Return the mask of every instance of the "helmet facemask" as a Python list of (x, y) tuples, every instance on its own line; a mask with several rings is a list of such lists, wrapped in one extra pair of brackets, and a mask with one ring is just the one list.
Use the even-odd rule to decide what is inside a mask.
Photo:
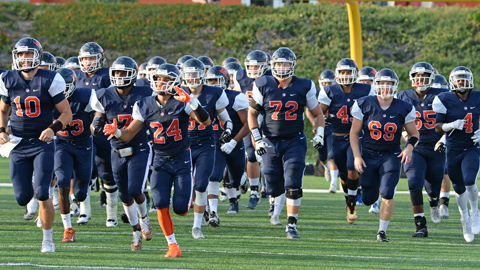
[(281, 80), (285, 80), (293, 76), (295, 71), (296, 60), (288, 60), (284, 58), (278, 58), (274, 60), (272, 60), (272, 73), (277, 79)]
[(64, 94), (66, 98), (68, 98), (73, 94), (76, 89), (75, 81), (71, 81), (73, 82), (66, 83), (66, 89), (64, 90)]
[[(358, 72), (356, 68), (346, 65), (344, 66), (337, 66), (336, 70), (335, 71), (335, 79), (338, 84), (345, 85), (349, 85), (355, 83), (357, 80), (357, 76)], [(340, 72), (345, 70), (350, 70), (352, 74), (342, 74), (342, 72)]]
[(460, 93), (464, 93), (468, 91), (472, 91), (474, 86), (474, 83), (473, 74), (467, 71), (463, 70), (453, 72), (450, 76), (449, 81), (451, 91), (455, 91)]
[[(81, 71), (86, 73), (90, 73), (101, 68), (102, 68), (103, 62), (103, 55), (101, 54), (92, 55), (88, 54), (84, 54), (78, 56)], [(95, 57), (95, 59), (85, 59), (88, 58), (92, 58)]]
[[(425, 91), (432, 87), (432, 85), (435, 76), (434, 73), (423, 73), (417, 72), (419, 73), (411, 73), (410, 75), (410, 79), (415, 90), (424, 91)], [(417, 74), (421, 75), (423, 76), (417, 76)]]
[[(41, 57), (38, 50), (24, 46), (20, 46), (12, 51), (13, 65), (13, 69), (28, 72), (39, 66), (41, 62)], [(20, 53), (21, 52), (33, 52), (33, 56), (28, 58), (19, 58), (18, 53)]]
[(183, 79), (186, 86), (192, 89), (194, 89), (204, 84), (204, 81), (205, 73), (203, 70), (199, 70), (194, 67), (184, 67), (182, 71)]
[(248, 77), (252, 79), (256, 79), (264, 75), (266, 71), (268, 66), (267, 62), (258, 62), (255, 60), (251, 60), (249, 61), (245, 61), (245, 69)]
[(152, 78), (150, 85), (154, 92), (160, 95), (164, 95), (168, 94), (173, 95), (175, 94), (175, 90), (172, 88), (175, 86), (179, 86), (180, 84), (180, 76), (172, 72), (168, 72), (167, 70), (163, 70), (157, 69), (154, 73), (151, 78)]
[[(375, 79), (373, 83), (374, 91), (376, 95), (385, 100), (390, 99), (388, 98), (394, 97), (397, 92), (398, 84), (398, 80), (388, 76), (383, 76)], [(383, 82), (391, 82), (390, 84), (386, 84)]]
[[(117, 87), (118, 88), (127, 87), (131, 85), (135, 82), (137, 75), (137, 70), (136, 70), (132, 68), (127, 68), (123, 65), (116, 65), (110, 68), (110, 78), (111, 84)], [(119, 73), (115, 71), (123, 71), (122, 74), (117, 74)], [(122, 75), (124, 76), (119, 76)]]

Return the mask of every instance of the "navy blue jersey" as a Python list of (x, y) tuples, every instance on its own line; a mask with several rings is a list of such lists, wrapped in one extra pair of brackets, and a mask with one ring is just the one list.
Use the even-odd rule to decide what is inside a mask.
[(173, 157), (182, 154), (190, 145), (190, 140), (188, 135), (189, 115), (192, 110), (190, 106), (171, 97), (167, 101), (165, 105), (161, 105), (157, 100), (156, 96), (150, 96), (137, 101), (134, 106), (133, 119), (143, 122), (145, 127), (153, 134), (153, 146), (156, 156), (163, 157)]
[[(98, 90), (96, 93), (99, 104), (96, 102), (92, 102), (93, 109), (106, 115), (106, 123), (113, 123), (113, 119), (116, 118), (118, 125), (118, 129), (126, 128), (131, 122), (133, 109), (135, 102), (145, 97), (148, 97), (152, 95), (152, 91), (150, 87), (141, 86), (133, 86), (130, 94), (125, 101), (120, 96), (115, 86), (111, 86), (111, 87)], [(147, 142), (146, 129), (144, 126), (141, 131), (136, 134), (130, 142), (123, 142), (114, 137), (110, 140), (113, 148), (118, 149), (129, 147), (136, 147)]]
[[(232, 138), (236, 136), (244, 124), (241, 121), (238, 115), (237, 111), (248, 108), (249, 104), (247, 99), (245, 95), (241, 92), (228, 89), (226, 89), (225, 93), (229, 101), (228, 105), (225, 108), (227, 111), (232, 122), (233, 127), (232, 130)], [(215, 138), (219, 139), (224, 129), (223, 122), (217, 117), (214, 123), (212, 123)]]
[(0, 68), (0, 74), (1, 74), (7, 70), (5, 70)]
[[(239, 69), (235, 74), (234, 78), (234, 82), (235, 86), (239, 88), (247, 97), (248, 101), (251, 101), (252, 97), (252, 94), (253, 84), (255, 80), (252, 79), (247, 76), (246, 69)], [(264, 76), (272, 76), (271, 70), (267, 70)]]
[[(56, 104), (64, 99), (63, 92), (66, 87), (65, 81), (59, 74), (54, 71), (38, 69), (36, 75), (28, 84), (18, 70), (10, 70), (2, 73), (0, 81), (0, 95), (7, 96), (12, 110), (11, 118), (10, 118), (12, 134), (19, 137), (28, 138), (38, 138), (44, 129), (53, 123), (53, 118), (52, 111)], [(52, 98), (56, 96), (57, 102)]]
[(402, 128), (404, 124), (414, 121), (416, 117), (415, 108), (406, 101), (394, 98), (390, 106), (384, 110), (380, 105), (376, 96), (367, 96), (356, 101), (352, 108), (352, 115), (363, 122), (363, 127), (362, 129), (364, 133), (362, 141), (362, 147), (368, 150), (382, 152), (397, 151), (400, 147)]
[(316, 90), (315, 86), (311, 80), (303, 78), (293, 77), (291, 82), (286, 88), (281, 89), (273, 76), (262, 76), (255, 81), (253, 91), (253, 98), (258, 105), (262, 106), (264, 114), (262, 130), (265, 136), (270, 137), (279, 137), (287, 138), (295, 136), (304, 131), (304, 108), (309, 100), (313, 100), (316, 107), (318, 103), (315, 99)]
[[(217, 110), (224, 108), (228, 105), (228, 99), (222, 88), (214, 86), (203, 85), (202, 92), (197, 98), (200, 103), (205, 110), (209, 115), (212, 122), (217, 118)], [(190, 118), (189, 135), (192, 141), (196, 141), (205, 140), (209, 138), (213, 138), (213, 129), (212, 125), (206, 127), (198, 123)], [(191, 93), (189, 88), (183, 85), (182, 89), (188, 93)]]
[(92, 77), (87, 78), (87, 74), (83, 72), (79, 69), (74, 71), (77, 77), (76, 87), (80, 88), (88, 88), (92, 89), (97, 90), (104, 88), (108, 88), (111, 84), (109, 74), (109, 68), (102, 68), (98, 70), (91, 76)]
[(397, 98), (404, 100), (411, 104), (415, 107), (416, 111), (416, 117), (415, 124), (418, 131), (420, 135), (420, 143), (432, 143), (436, 142), (441, 138), (442, 134), (436, 133), (435, 130), (436, 119), (436, 114), (432, 107), (433, 101), (438, 94), (449, 91), (447, 89), (437, 88), (430, 88), (427, 94), (424, 99), (420, 99), (415, 90), (411, 89), (402, 91), (397, 94)]
[(466, 101), (463, 101), (457, 96), (455, 92), (447, 92), (439, 94), (433, 101), (433, 110), (437, 113), (436, 118), (437, 123), (449, 123), (459, 119), (465, 120), (463, 130), (455, 130), (447, 132), (447, 136), (446, 139), (448, 147), (459, 148), (468, 148), (474, 146), (472, 139), (473, 134), (479, 127), (480, 103), (480, 92), (476, 92), (472, 91)]
[(150, 88), (150, 83), (148, 79), (146, 78), (138, 78), (135, 83), (136, 86), (149, 86)]
[(350, 93), (345, 93), (340, 84), (336, 84), (325, 86), (318, 96), (318, 101), (321, 103), (329, 106), (328, 112), (332, 123), (332, 131), (335, 133), (349, 133), (350, 131), (352, 120), (351, 109), (355, 100), (370, 95), (372, 87), (368, 84), (355, 83)]
[[(72, 121), (62, 130), (57, 132), (57, 138), (62, 140), (73, 141), (80, 141), (90, 137), (91, 133), (90, 127), (92, 120), (91, 115), (93, 110), (90, 104), (91, 104), (92, 96), (96, 94), (93, 89), (83, 88), (77, 88), (73, 93), (68, 99), (69, 104), (72, 112)], [(54, 119), (56, 119), (61, 115), (55, 107), (53, 114)]]

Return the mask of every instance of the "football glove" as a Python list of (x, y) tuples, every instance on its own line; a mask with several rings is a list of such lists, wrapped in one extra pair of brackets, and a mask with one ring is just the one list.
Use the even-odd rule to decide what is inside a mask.
[(231, 136), (232, 130), (232, 125), (231, 121), (227, 121), (224, 126), (225, 126), (225, 130), (222, 133), (219, 139), (220, 141), (221, 142), (225, 144), (230, 142), (232, 140)]
[(446, 144), (440, 141), (438, 142), (437, 142), (434, 148), (434, 151), (441, 153), (444, 153), (446, 150)]
[(324, 133), (324, 128), (320, 126), (321, 127), (318, 127), (316, 131), (317, 131), (316, 134), (311, 141), (313, 144), (314, 148), (318, 150), (319, 149), (323, 147), (324, 141), (324, 137), (323, 139)]
[(480, 129), (479, 129), (475, 131), (473, 136), (470, 138), (472, 139), (474, 143), (476, 143), (480, 142)]
[(98, 117), (93, 120), (94, 134), (95, 135), (99, 134), (102, 130), (104, 126), (105, 123), (103, 117)]
[(121, 136), (121, 132), (117, 127), (117, 120), (115, 117), (112, 124), (106, 124), (104, 128), (104, 134), (107, 135), (112, 135), (118, 138), (119, 137)]
[(266, 154), (267, 150), (267, 148), (271, 147), (271, 146), (267, 144), (261, 139), (255, 142), (256, 153), (260, 156)]
[(190, 95), (182, 89), (176, 86), (174, 86), (174, 89), (178, 95), (179, 96), (174, 96), (174, 98), (182, 102), (187, 103), (191, 106), (193, 110), (196, 110), (198, 106), (200, 104), (196, 97), (194, 95)]
[(237, 143), (235, 140), (231, 140), (227, 143), (223, 144), (220, 148), (221, 150), (227, 154), (230, 154), (233, 150), (236, 147)]
[(463, 119), (458, 119), (453, 122), (449, 123), (447, 123), (443, 124), (442, 129), (445, 132), (447, 132), (454, 129), (461, 130), (463, 129), (465, 122)]

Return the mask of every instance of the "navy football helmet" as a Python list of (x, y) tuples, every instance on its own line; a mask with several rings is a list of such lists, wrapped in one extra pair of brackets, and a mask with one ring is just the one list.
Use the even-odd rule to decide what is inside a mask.
[(252, 79), (256, 79), (259, 77), (264, 75), (268, 67), (268, 57), (266, 53), (262, 51), (258, 50), (254, 50), (248, 54), (244, 63), (247, 76)]
[[(432, 83), (433, 83), (435, 76), (435, 70), (431, 64), (424, 62), (419, 62), (415, 64), (414, 64), (411, 69), (409, 73), (409, 76), (413, 86), (415, 90), (424, 91), (430, 88)], [(423, 76), (416, 76), (417, 74), (421, 75)]]
[(272, 72), (273, 76), (280, 80), (284, 80), (289, 78), (293, 76), (295, 72), (296, 61), (297, 59), (295, 53), (290, 49), (285, 47), (281, 47), (274, 52), (272, 56), (271, 65)]
[(463, 66), (458, 66), (451, 71), (449, 78), (449, 83), (451, 91), (455, 91), (460, 93), (464, 93), (470, 91), (472, 91), (474, 87), (474, 79), (473, 74), (470, 69), (467, 68)]
[(78, 58), (79, 57), (71, 57), (66, 60), (64, 67), (67, 68), (74, 70), (80, 69), (80, 64)]
[[(349, 85), (354, 83), (357, 81), (358, 73), (358, 66), (356, 62), (352, 59), (348, 58), (344, 58), (337, 63), (335, 70), (335, 74), (336, 78), (335, 79), (338, 84), (345, 85)], [(341, 71), (351, 71), (350, 74), (340, 74), (344, 72)]]
[(39, 66), (39, 68), (48, 69), (54, 71), (56, 70), (57, 64), (55, 57), (50, 53), (48, 52), (43, 52), (41, 62)]
[[(134, 84), (136, 81), (138, 70), (138, 66), (136, 62), (132, 58), (124, 56), (121, 56), (115, 60), (109, 70), (111, 84), (118, 88), (122, 88), (127, 87)], [(118, 76), (118, 71), (124, 71), (127, 73), (123, 76)]]
[(227, 70), (229, 74), (230, 78), (229, 88), (233, 89), (235, 86), (233, 79), (236, 72), (242, 69), (242, 66), (238, 63), (234, 62), (230, 62), (232, 63), (229, 63), (224, 66)]
[(62, 76), (65, 81), (66, 85), (66, 89), (64, 90), (64, 94), (66, 98), (68, 98), (73, 94), (76, 89), (76, 84), (77, 78), (73, 70), (72, 70), (68, 68), (61, 68), (57, 70), (57, 74), (58, 73)]
[(271, 70), (271, 59), (272, 59), (271, 55), (267, 52), (264, 53), (266, 53), (268, 62), (267, 63), (267, 70)]
[(205, 56), (201, 56), (196, 59), (200, 60), (203, 63), (206, 70), (207, 73), (208, 71), (208, 69), (214, 66), (214, 62), (213, 61), (210, 57)]
[(154, 92), (160, 95), (170, 94), (171, 95), (175, 95), (174, 85), (175, 86), (179, 87), (181, 83), (181, 74), (179, 70), (175, 65), (166, 63), (161, 65), (153, 72), (152, 77), (150, 84)]
[[(43, 49), (41, 45), (37, 40), (32, 38), (27, 37), (19, 40), (15, 45), (12, 51), (12, 61), (13, 59), (12, 69), (28, 72), (32, 70), (40, 65), (43, 53)], [(19, 57), (18, 53), (22, 53), (24, 52), (33, 52), (32, 56), (27, 58), (23, 57)]]
[(335, 74), (332, 70), (328, 69), (325, 69), (325, 70), (321, 72), (320, 76), (318, 76), (319, 84), (320, 88), (323, 90), (324, 87), (328, 85), (334, 84), (336, 83), (335, 78)]
[(56, 70), (60, 69), (60, 68), (64, 67), (66, 61), (63, 57), (57, 56), (55, 56), (56, 64)]
[(149, 79), (150, 81), (152, 73), (161, 65), (167, 63), (165, 59), (159, 56), (155, 56), (151, 58), (150, 58), (146, 66), (147, 75), (147, 79)]
[(208, 85), (211, 85), (221, 87), (222, 89), (226, 89), (230, 83), (230, 77), (228, 72), (226, 68), (221, 66), (212, 66), (208, 71), (205, 76), (205, 79)]
[(433, 82), (431, 86), (433, 88), (440, 88), (449, 89), (449, 87), (448, 83), (446, 79), (443, 75), (437, 74), (435, 74), (435, 77)]
[(192, 89), (196, 88), (199, 86), (204, 84), (205, 74), (205, 68), (203, 64), (200, 60), (194, 58), (187, 61), (183, 64), (181, 72), (184, 83), (186, 86)]
[[(79, 53), (78, 57), (80, 64), (80, 68), (82, 72), (90, 73), (102, 68), (106, 60), (103, 48), (95, 42), (88, 42), (81, 47)], [(93, 57), (96, 59), (83, 59), (85, 58), (89, 58)]]
[(365, 82), (369, 84), (372, 84), (377, 73), (376, 69), (372, 67), (366, 66), (359, 70), (358, 73), (357, 81), (358, 83)]
[(240, 64), (240, 62), (237, 58), (233, 57), (229, 57), (225, 59), (224, 59), (222, 63), (222, 66), (224, 66), (230, 63), (234, 62)]
[(140, 76), (147, 77), (148, 79), (148, 74), (146, 69), (147, 63), (148, 62), (145, 62), (140, 65), (139, 64), (138, 75)]
[(181, 57), (177, 60), (176, 66), (180, 71), (181, 72), (182, 72), (183, 64), (187, 61), (191, 59), (192, 59), (196, 58), (190, 55), (185, 55)]
[[(388, 99), (395, 96), (397, 92), (399, 81), (397, 74), (393, 70), (389, 69), (381, 69), (376, 75), (373, 83), (374, 91), (376, 95), (383, 99)], [(390, 82), (387, 84), (384, 82)]]

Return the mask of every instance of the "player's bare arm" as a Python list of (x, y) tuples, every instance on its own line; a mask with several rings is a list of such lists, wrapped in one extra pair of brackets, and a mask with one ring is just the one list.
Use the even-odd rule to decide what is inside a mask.
[(67, 99), (64, 99), (55, 105), (57, 109), (60, 113), (60, 115), (56, 121), (46, 129), (42, 132), (39, 138), (42, 141), (48, 142), (52, 140), (54, 136), (57, 131), (62, 129), (72, 121), (72, 113), (68, 102)]
[(367, 166), (366, 165), (362, 157), (361, 156), (359, 145), (360, 145), (359, 136), (362, 130), (363, 125), (363, 121), (360, 120), (356, 118), (354, 118), (352, 124), (350, 132), (350, 143), (351, 147), (354, 157), (354, 162), (355, 168), (359, 173), (363, 173), (363, 168)]
[[(4, 102), (2, 98), (0, 101), (0, 128), (6, 129), (8, 121), (8, 116), (10, 108), (10, 106)], [(3, 143), (9, 142), (9, 137), (4, 129), (3, 132), (0, 130), (0, 144), (5, 144)]]
[(409, 140), (408, 144), (406, 146), (402, 152), (397, 156), (402, 158), (401, 162), (406, 164), (410, 163), (410, 162), (412, 158), (412, 152), (416, 144), (419, 140), (419, 135), (418, 131), (415, 126), (415, 124), (412, 120), (412, 122), (407, 123), (403, 126), (407, 132)]

